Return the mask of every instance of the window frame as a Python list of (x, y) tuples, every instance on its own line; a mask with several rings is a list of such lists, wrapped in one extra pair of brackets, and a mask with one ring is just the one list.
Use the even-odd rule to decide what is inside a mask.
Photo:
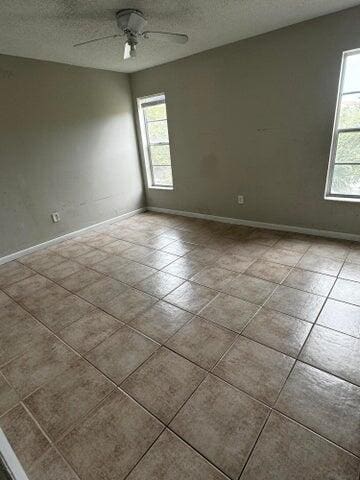
[[(170, 141), (169, 137), (167, 142), (150, 143), (147, 124), (152, 122), (146, 121), (143, 106), (153, 106), (165, 103), (165, 109), (166, 107), (166, 98), (165, 93), (157, 93), (159, 94), (150, 95), (142, 97), (138, 97), (137, 100), (138, 117), (140, 128), (140, 133), (142, 148), (142, 154), (146, 172), (147, 186), (149, 189), (170, 190), (174, 190), (174, 184), (171, 154)], [(154, 178), (153, 163), (151, 157), (151, 147), (155, 145), (158, 146), (166, 145), (169, 147), (170, 157), (170, 165), (172, 176), (172, 185), (159, 185), (155, 183)], [(166, 119), (158, 120), (154, 120), (154, 122), (166, 120), (168, 128), (168, 120), (166, 115)]]
[[(360, 90), (358, 91), (347, 92), (343, 95), (343, 89), (345, 77), (346, 63), (347, 58), (352, 55), (360, 55), (360, 48), (344, 51), (342, 55), (340, 73), (337, 96), (335, 114), (332, 135), (331, 145), (328, 165), (324, 198), (327, 200), (347, 202), (360, 202), (360, 195), (340, 194), (331, 193), (331, 189), (333, 180), (334, 168), (337, 163), (335, 163), (338, 143), (339, 133), (345, 133), (358, 132), (360, 136), (360, 127), (338, 129), (339, 124), (342, 96), (356, 93), (360, 94)], [(358, 165), (358, 162), (345, 163), (341, 162), (341, 165)]]

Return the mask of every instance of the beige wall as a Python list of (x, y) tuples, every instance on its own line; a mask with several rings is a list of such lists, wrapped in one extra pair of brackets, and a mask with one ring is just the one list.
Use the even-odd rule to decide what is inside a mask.
[[(165, 92), (167, 97), (169, 130), (172, 152), (175, 188), (173, 192), (154, 190), (147, 191), (148, 205), (265, 222), (360, 234), (360, 204), (325, 201), (323, 198), (342, 51), (360, 47), (360, 8), (355, 8), (216, 49), (132, 75), (132, 87), (135, 97)], [(245, 194), (246, 203), (242, 206), (237, 204), (237, 194)]]
[[(6, 56), (0, 56), (0, 257), (7, 254), (138, 208), (144, 204), (142, 183), (137, 150), (129, 82), (129, 76), (122, 74)], [(50, 213), (58, 210), (62, 221), (56, 224), (51, 222)]]

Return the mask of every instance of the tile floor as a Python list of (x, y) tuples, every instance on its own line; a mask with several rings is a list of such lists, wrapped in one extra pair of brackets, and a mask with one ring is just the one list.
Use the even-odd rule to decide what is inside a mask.
[(205, 480), (236, 479), (247, 480), (357, 480), (359, 473), (360, 438), (360, 245), (349, 242), (252, 228), (147, 212), (85, 233), (0, 267), (0, 425), (31, 480), (122, 480)]

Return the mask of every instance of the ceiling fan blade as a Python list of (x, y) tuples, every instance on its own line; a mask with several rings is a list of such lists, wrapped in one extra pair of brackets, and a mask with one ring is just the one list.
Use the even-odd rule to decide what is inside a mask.
[(147, 22), (145, 18), (141, 15), (140, 15), (135, 12), (130, 14), (127, 26), (128, 29), (134, 32), (141, 32), (142, 30), (145, 26)]
[(112, 34), (114, 35), (110, 35), (93, 39), (79, 43), (72, 45), (75, 47), (83, 46), (84, 45), (95, 42), (101, 41), (106, 39), (115, 38), (123, 36), (122, 34)]
[(157, 37), (161, 39), (162, 38), (165, 40), (169, 40), (175, 43), (181, 44), (185, 44), (189, 39), (189, 37), (185, 34), (174, 33), (170, 32), (152, 31), (146, 31), (142, 34), (144, 38), (146, 38)]

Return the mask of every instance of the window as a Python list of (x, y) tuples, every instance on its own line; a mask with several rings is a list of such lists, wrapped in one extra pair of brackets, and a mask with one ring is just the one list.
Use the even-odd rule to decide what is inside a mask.
[(360, 49), (343, 53), (342, 63), (336, 112), (327, 180), (325, 198), (328, 199), (354, 201), (360, 201)]
[(169, 142), (165, 96), (163, 93), (155, 96), (140, 98), (138, 100), (138, 108), (143, 149), (144, 158), (148, 183), (148, 187), (154, 188), (173, 189), (173, 182)]

